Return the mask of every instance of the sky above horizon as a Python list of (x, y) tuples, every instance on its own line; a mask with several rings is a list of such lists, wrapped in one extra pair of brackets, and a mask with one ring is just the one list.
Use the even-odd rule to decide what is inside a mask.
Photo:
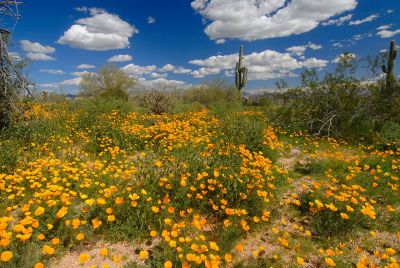
[(240, 45), (244, 45), (245, 55), (244, 64), (249, 67), (249, 82), (244, 91), (250, 92), (273, 87), (276, 79), (285, 78), (291, 87), (299, 84), (299, 75), (304, 68), (317, 68), (321, 74), (334, 69), (336, 58), (345, 52), (352, 52), (359, 59), (375, 55), (388, 48), (390, 40), (400, 41), (400, 1), (396, 0), (252, 0), (149, 0), (145, 1), (131, 0), (71, 0), (25, 0), (19, 10), (22, 17), (15, 26), (11, 21), (2, 21), (2, 28), (13, 28), (13, 39), (9, 49), (14, 57), (25, 57), (31, 61), (27, 69), (31, 81), (35, 83), (37, 89), (42, 90), (60, 91), (61, 86), (66, 93), (78, 93), (82, 73), (95, 72), (106, 63), (115, 64), (138, 82), (143, 88), (171, 88), (202, 84), (215, 78), (223, 78), (233, 83), (235, 66)]

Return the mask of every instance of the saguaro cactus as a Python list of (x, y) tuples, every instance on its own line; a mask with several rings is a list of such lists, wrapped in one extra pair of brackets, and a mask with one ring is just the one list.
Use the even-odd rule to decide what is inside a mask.
[(243, 66), (242, 67), (243, 53), (243, 46), (240, 46), (239, 59), (239, 60), (236, 64), (236, 75), (235, 80), (236, 88), (238, 89), (239, 93), (239, 99), (240, 97), (241, 91), (243, 87), (245, 87), (247, 80), (248, 68)]
[(393, 39), (390, 44), (390, 48), (388, 58), (387, 67), (386, 65), (382, 65), (382, 69), (383, 71), (386, 75), (386, 79), (385, 92), (390, 95), (392, 93), (393, 93), (396, 81), (395, 74), (394, 75), (395, 65), (395, 60), (397, 56), (397, 50), (395, 41)]

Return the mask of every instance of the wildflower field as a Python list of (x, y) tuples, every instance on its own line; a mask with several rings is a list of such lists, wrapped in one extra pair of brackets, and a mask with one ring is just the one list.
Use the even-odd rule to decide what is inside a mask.
[(356, 145), (333, 139), (323, 138), (277, 128), (271, 125), (265, 112), (251, 108), (226, 108), (201, 109), (173, 114), (154, 115), (132, 110), (124, 106), (103, 108), (80, 101), (30, 103), (24, 119), (2, 135), (0, 141), (0, 267), (301, 267), (400, 267), (400, 162), (397, 144), (384, 144)]

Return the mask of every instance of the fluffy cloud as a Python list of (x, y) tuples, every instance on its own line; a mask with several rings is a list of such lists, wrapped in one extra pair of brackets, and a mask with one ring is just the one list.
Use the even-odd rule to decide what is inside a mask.
[(96, 68), (94, 65), (86, 64), (81, 64), (75, 67), (78, 69), (91, 69)]
[(298, 46), (293, 46), (286, 49), (286, 51), (294, 55), (299, 56), (303, 56), (305, 51), (309, 48), (313, 50), (317, 50), (322, 48), (322, 46), (310, 42), (306, 45)]
[(350, 21), (349, 24), (350, 25), (358, 25), (368, 22), (370, 22), (378, 18), (379, 16), (378, 14), (374, 14), (374, 15), (369, 16), (361, 20)]
[(190, 69), (185, 68), (181, 67), (177, 67), (173, 65), (169, 64), (167, 64), (160, 68), (161, 73), (162, 72), (172, 72), (176, 74), (187, 74), (192, 72), (192, 70)]
[(306, 50), (307, 46), (293, 46), (286, 49), (287, 52), (288, 50), (288, 52), (297, 56), (302, 56)]
[(134, 78), (142, 77), (143, 75), (147, 75), (152, 73), (158, 68), (154, 65), (146, 66), (140, 66), (133, 64), (129, 64), (120, 69), (125, 72), (125, 73)]
[(43, 45), (37, 42), (32, 42), (28, 40), (22, 40), (20, 41), (22, 49), (26, 52), (27, 52), (26, 56), (30, 59), (36, 61), (44, 61), (55, 60), (55, 58), (47, 54), (51, 54), (55, 52), (55, 48), (48, 46)]
[(128, 55), (116, 55), (108, 59), (108, 62), (123, 62), (130, 61), (132, 60), (132, 56)]
[(396, 30), (393, 31), (384, 29), (385, 30), (381, 30), (377, 32), (378, 33), (376, 34), (382, 38), (389, 38), (394, 36), (400, 33), (400, 29)]
[(327, 26), (332, 25), (340, 26), (344, 24), (346, 22), (352, 19), (353, 15), (352, 14), (348, 14), (350, 15), (339, 17), (341, 18), (335, 19), (331, 19), (327, 21), (323, 22), (322, 23), (323, 26)]
[(309, 42), (308, 47), (313, 50), (318, 50), (322, 48), (322, 45), (315, 44), (311, 43), (310, 44)]
[(82, 80), (81, 76), (76, 78), (70, 79), (60, 82), (60, 85), (65, 86), (79, 86)]
[(39, 87), (44, 88), (53, 88), (51, 89), (57, 88), (61, 86), (71, 86), (77, 88), (75, 87), (79, 86), (82, 80), (82, 78), (78, 77), (79, 78), (75, 78), (66, 80), (60, 82), (52, 83), (40, 84)]
[(55, 60), (55, 58), (46, 54), (40, 53), (36, 53), (30, 52), (25, 55), (30, 59), (34, 61), (48, 61)]
[(158, 73), (154, 72), (150, 74), (150, 77), (155, 78), (166, 78), (167, 76), (167, 74), (165, 73)]
[(58, 39), (57, 43), (68, 45), (74, 48), (101, 51), (126, 48), (130, 45), (129, 39), (133, 34), (139, 32), (134, 26), (123, 20), (117, 15), (109, 13), (101, 9), (92, 8), (89, 9), (91, 16), (87, 18), (79, 19)]
[(154, 24), (156, 21), (157, 20), (153, 17), (149, 16), (147, 19), (147, 22), (150, 24)]
[[(220, 73), (221, 71), (221, 69), (217, 68), (209, 68), (201, 67), (200, 69), (192, 71), (191, 73), (193, 77), (198, 78), (204, 78), (206, 76)], [(231, 75), (227, 73), (226, 75), (228, 76), (232, 76)]]
[(81, 72), (72, 72), (71, 75), (79, 77), (81, 77), (86, 74), (97, 74), (93, 72), (83, 71)]
[(161, 89), (166, 90), (171, 89), (182, 88), (186, 88), (190, 86), (183, 81), (177, 80), (169, 80), (164, 78), (160, 78), (152, 80), (147, 80), (143, 78), (142, 78), (138, 80), (138, 86), (145, 89)]
[[(292, 77), (297, 75), (292, 72), (304, 67), (309, 68), (320, 68), (325, 67), (328, 63), (328, 61), (319, 59), (312, 58), (302, 61), (292, 57), (289, 53), (281, 53), (270, 50), (266, 50), (259, 53), (254, 53), (244, 56), (244, 63), (249, 69), (249, 80), (266, 80), (284, 77)], [(201, 67), (190, 74), (197, 78), (201, 78), (210, 75), (217, 74), (225, 70), (225, 75), (229, 76), (233, 75), (232, 71), (235, 67), (237, 59), (237, 54), (232, 54), (230, 55), (225, 55), (213, 56), (204, 60), (193, 60), (189, 62), (194, 65), (200, 66)]]
[(328, 62), (329, 61), (313, 58), (309, 58), (311, 59), (307, 59), (302, 62), (301, 63), (302, 67), (307, 68), (322, 68), (326, 66)]
[(392, 25), (393, 24), (386, 24), (388, 25), (383, 25), (375, 29), (380, 30), (385, 30), (389, 29)]
[(216, 40), (228, 38), (235, 38), (245, 40), (253, 40), (289, 36), (293, 34), (299, 34), (310, 31), (318, 26), (320, 22), (324, 21), (334, 16), (353, 9), (357, 6), (357, 0), (323, 0), (319, 1), (311, 0), (294, 0), (290, 1), (282, 0), (260, 0), (256, 1), (248, 0), (196, 0), (191, 3), (192, 8), (199, 12), (204, 17), (212, 22), (206, 27), (205, 32), (211, 39)]
[(40, 72), (46, 72), (44, 73), (59, 75), (64, 74), (64, 71), (60, 70), (50, 69), (41, 69)]
[(55, 52), (55, 48), (48, 46), (43, 45), (37, 42), (32, 42), (28, 40), (21, 40), (20, 42), (23, 50), (26, 52), (49, 54), (50, 54)]

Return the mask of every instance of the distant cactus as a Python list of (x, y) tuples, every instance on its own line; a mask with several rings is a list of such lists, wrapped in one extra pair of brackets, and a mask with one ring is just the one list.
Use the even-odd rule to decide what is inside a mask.
[(236, 75), (235, 80), (236, 88), (238, 89), (239, 93), (239, 97), (240, 99), (240, 94), (243, 87), (247, 84), (247, 80), (248, 68), (243, 66), (242, 67), (243, 53), (243, 46), (240, 46), (239, 58), (239, 62), (236, 63)]
[(395, 41), (391, 41), (390, 46), (390, 50), (389, 52), (387, 66), (386, 65), (382, 65), (382, 69), (383, 71), (386, 75), (386, 81), (385, 92), (390, 95), (393, 93), (395, 86), (396, 80), (394, 72), (395, 68), (395, 60), (397, 56), (397, 50)]

